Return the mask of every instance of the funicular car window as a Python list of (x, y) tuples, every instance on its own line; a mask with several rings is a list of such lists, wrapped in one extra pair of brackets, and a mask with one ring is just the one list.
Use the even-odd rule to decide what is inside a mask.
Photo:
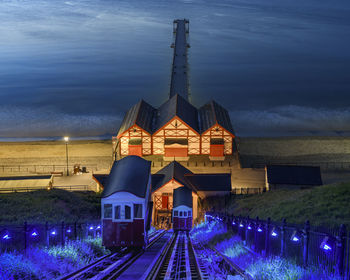
[(187, 212), (185, 210), (184, 212), (184, 217), (188, 216), (187, 215)]
[(180, 213), (180, 217), (182, 217), (183, 212), (182, 211), (178, 212)]
[(121, 219), (121, 207), (120, 205), (116, 205), (114, 210), (115, 210), (114, 216), (116, 216), (113, 218), (117, 219)]
[(127, 205), (125, 205), (125, 219), (127, 220), (131, 219), (131, 207)]
[(104, 214), (104, 218), (112, 218), (112, 204), (104, 204), (103, 212)]
[(188, 216), (191, 217), (191, 211), (188, 211)]
[(178, 215), (178, 211), (174, 211), (174, 217), (177, 217)]
[(134, 204), (134, 218), (143, 218), (142, 208), (142, 204)]

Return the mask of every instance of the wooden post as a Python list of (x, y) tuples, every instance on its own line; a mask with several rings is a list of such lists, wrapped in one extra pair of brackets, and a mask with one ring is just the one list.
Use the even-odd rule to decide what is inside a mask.
[(310, 228), (310, 222), (307, 220), (305, 223), (304, 229), (303, 232), (303, 263), (304, 267), (307, 267), (308, 263), (309, 244), (309, 238), (310, 232), (309, 234)]
[(337, 271), (339, 275), (344, 276), (344, 260), (346, 259), (345, 255), (346, 249), (345, 251), (346, 245), (346, 235), (347, 237), (346, 227), (343, 223), (340, 227), (339, 236), (337, 236), (336, 249), (336, 255), (337, 261), (336, 265)]
[(286, 224), (286, 220), (284, 217), (282, 221), (281, 234), (281, 249), (280, 253), (281, 257), (284, 257), (285, 251), (285, 234), (286, 228), (285, 230)]
[(265, 225), (265, 247), (264, 256), (267, 257), (269, 256), (270, 242), (269, 243), (270, 237), (270, 227), (271, 221), (270, 216), (267, 220), (267, 221)]

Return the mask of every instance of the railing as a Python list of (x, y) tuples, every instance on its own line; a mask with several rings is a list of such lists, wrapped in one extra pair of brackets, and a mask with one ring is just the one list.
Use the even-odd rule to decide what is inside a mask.
[(237, 195), (257, 194), (262, 194), (260, 193), (266, 192), (266, 188), (262, 187), (257, 187), (255, 188), (233, 188), (231, 192), (232, 194)]
[[(177, 161), (180, 162), (183, 166), (188, 167), (229, 167), (233, 166), (233, 161), (227, 161), (229, 160), (223, 161), (207, 161), (193, 160), (189, 160), (187, 161)], [(167, 161), (152, 161), (152, 167), (156, 168), (159, 167), (164, 167), (168, 165), (170, 163)]]
[(70, 186), (56, 186), (52, 187), (42, 186), (36, 187), (38, 186), (32, 187), (22, 187), (4, 188), (0, 188), (0, 193), (4, 193), (21, 192), (28, 192), (40, 190), (60, 189), (72, 191), (96, 191), (96, 187), (89, 185), (74, 185)]
[[(58, 165), (52, 164), (54, 165), (0, 165), (0, 174), (3, 173), (45, 173), (58, 172), (62, 172), (65, 174), (67, 170), (67, 166), (65, 165)], [(97, 164), (93, 165), (81, 165), (84, 166), (89, 171), (94, 171), (98, 170), (98, 168)], [(73, 165), (68, 167), (69, 171), (75, 170)]]
[(350, 235), (347, 235), (346, 227), (343, 225), (338, 228), (325, 228), (313, 226), (308, 221), (303, 225), (287, 224), (285, 219), (281, 222), (274, 222), (269, 219), (265, 220), (246, 218), (226, 215), (222, 213), (207, 212), (205, 216), (208, 219), (216, 219), (226, 224), (228, 229), (241, 238), (249, 249), (264, 257), (273, 256), (280, 256), (285, 258), (294, 260), (300, 265), (304, 267), (312, 267), (323, 270), (323, 272), (329, 275), (339, 275), (343, 277), (342, 279), (349, 279), (350, 275)]
[(27, 224), (26, 222), (22, 225), (0, 225), (0, 252), (5, 251), (13, 251), (11, 250), (24, 251), (30, 247), (41, 246), (49, 246), (61, 244), (64, 245), (68, 240), (88, 238), (89, 236), (94, 237), (101, 235), (101, 228), (100, 221), (94, 221), (87, 223), (69, 223), (51, 224), (47, 223), (43, 224)]

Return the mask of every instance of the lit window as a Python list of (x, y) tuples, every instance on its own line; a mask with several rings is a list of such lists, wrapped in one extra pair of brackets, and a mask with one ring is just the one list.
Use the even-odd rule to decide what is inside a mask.
[(188, 211), (188, 216), (191, 217), (191, 211)]
[(127, 220), (131, 219), (131, 207), (127, 205), (125, 205), (125, 219)]
[(183, 213), (182, 211), (178, 212), (180, 213), (180, 217), (182, 217)]
[(109, 217), (109, 219), (112, 218), (112, 204), (104, 204), (103, 212), (104, 214), (104, 218), (108, 219)]
[(142, 211), (142, 204), (134, 204), (134, 218), (143, 218)]
[(115, 219), (121, 219), (121, 207), (122, 206), (119, 205), (115, 206)]
[(174, 217), (177, 217), (178, 215), (178, 211), (174, 211)]

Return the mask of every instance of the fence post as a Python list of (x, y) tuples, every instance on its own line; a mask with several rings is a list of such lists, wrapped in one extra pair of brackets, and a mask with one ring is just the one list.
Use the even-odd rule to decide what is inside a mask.
[(89, 226), (86, 222), (85, 227), (86, 232), (85, 235), (86, 240), (89, 236)]
[(49, 238), (50, 240), (49, 229), (48, 223), (46, 220), (45, 227), (46, 240), (46, 244), (48, 248), (50, 244), (50, 242)]
[(24, 225), (24, 251), (26, 255), (27, 247), (27, 223), (25, 220)]
[(259, 217), (257, 216), (255, 221), (254, 232), (254, 251), (257, 252), (258, 252), (258, 233), (257, 229), (259, 228)]
[(61, 226), (61, 243), (63, 247), (65, 244), (65, 226), (64, 221), (62, 221)]
[(280, 253), (281, 257), (284, 257), (285, 251), (285, 239), (286, 223), (286, 218), (283, 218), (282, 222), (281, 233), (281, 249)]
[(270, 249), (269, 247), (270, 247), (269, 241), (270, 237), (270, 229), (271, 219), (272, 218), (268, 217), (265, 227), (265, 252), (264, 257), (268, 257)]
[(337, 266), (337, 271), (342, 277), (344, 274), (344, 266), (346, 242), (346, 238), (347, 234), (346, 231), (346, 227), (343, 223), (340, 227), (339, 236), (337, 236), (336, 249), (336, 255), (337, 261), (336, 268)]
[(309, 243), (309, 238), (310, 232), (309, 234), (310, 228), (310, 223), (308, 219), (305, 223), (305, 224), (303, 232), (303, 263), (304, 267), (307, 267), (308, 263), (308, 259)]
[(75, 222), (74, 225), (74, 236), (76, 240), (77, 238), (77, 222)]
[(245, 245), (247, 245), (249, 231), (248, 228), (250, 219), (249, 214), (245, 220)]

